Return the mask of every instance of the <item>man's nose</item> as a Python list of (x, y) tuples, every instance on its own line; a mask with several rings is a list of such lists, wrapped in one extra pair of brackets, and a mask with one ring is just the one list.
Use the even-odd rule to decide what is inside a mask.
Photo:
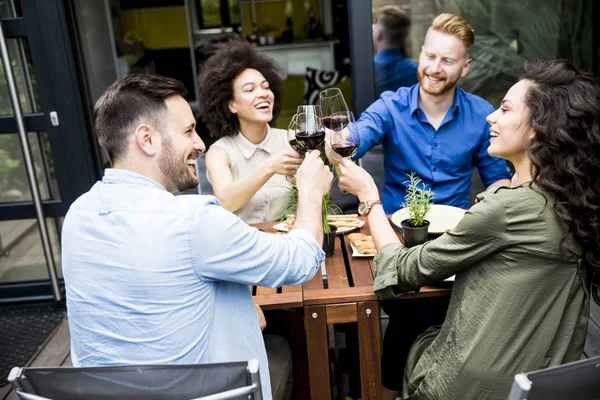
[(202, 153), (205, 152), (206, 148), (205, 144), (198, 134), (197, 132), (195, 133), (196, 139), (194, 142), (194, 149)]
[(441, 60), (439, 59), (435, 59), (431, 64), (431, 69), (436, 72), (439, 72), (441, 69)]

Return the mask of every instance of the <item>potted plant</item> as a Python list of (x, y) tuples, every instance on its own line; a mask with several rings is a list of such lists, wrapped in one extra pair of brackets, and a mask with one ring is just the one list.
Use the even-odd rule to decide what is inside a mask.
[[(327, 257), (333, 255), (337, 228), (336, 226), (329, 223), (327, 216), (330, 213), (334, 213), (340, 209), (331, 201), (332, 193), (331, 188), (323, 198), (322, 205), (322, 214), (324, 237), (322, 247)], [(290, 193), (284, 215), (282, 220), (285, 220), (289, 215), (294, 214), (295, 216), (298, 205), (298, 188), (293, 184), (290, 188)]]
[(431, 207), (433, 194), (422, 181), (413, 171), (409, 176), (408, 186), (406, 188), (405, 202), (401, 205), (408, 210), (409, 218), (401, 221), (401, 225), (405, 244), (406, 247), (411, 247), (426, 242), (428, 237), (428, 230), (430, 223), (425, 218)]
[(333, 225), (328, 222), (328, 214), (340, 209), (335, 204), (331, 202), (332, 191), (331, 188), (323, 198), (322, 205), (322, 214), (324, 234), (323, 242), (322, 247), (327, 257), (333, 255), (335, 247), (335, 243), (337, 228), (337, 226)]

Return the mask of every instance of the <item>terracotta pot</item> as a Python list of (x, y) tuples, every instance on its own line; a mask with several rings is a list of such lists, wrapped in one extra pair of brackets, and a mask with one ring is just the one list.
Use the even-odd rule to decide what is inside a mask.
[(404, 245), (409, 248), (417, 245), (425, 243), (428, 239), (428, 230), (430, 223), (426, 220), (424, 221), (424, 225), (415, 227), (409, 224), (407, 219), (402, 221), (401, 220), (401, 225), (404, 241)]
[(330, 256), (334, 254), (336, 235), (337, 227), (333, 225), (330, 225), (330, 232), (328, 233), (324, 233), (323, 243), (322, 247), (324, 252), (325, 252), (326, 256)]

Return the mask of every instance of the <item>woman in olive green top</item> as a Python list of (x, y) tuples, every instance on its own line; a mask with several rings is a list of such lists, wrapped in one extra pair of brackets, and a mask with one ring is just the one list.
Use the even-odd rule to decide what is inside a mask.
[[(564, 61), (526, 61), (521, 80), (509, 90), (499, 109), (487, 117), (491, 125), (489, 153), (513, 162), (516, 173), (511, 187), (502, 187), (479, 195), (479, 202), (470, 209), (456, 228), (448, 231), (436, 240), (408, 249), (400, 244), (381, 207), (373, 207), (367, 218), (377, 247), (375, 293), (382, 298), (391, 298), (456, 274), (448, 312), (442, 327), (431, 327), (414, 342), (407, 360), (402, 387), (403, 399), (506, 399), (515, 374), (578, 360), (582, 354), (589, 316), (590, 290), (597, 301), (600, 278), (600, 181), (596, 179), (600, 172), (600, 88), (594, 79)], [(347, 161), (342, 161), (340, 183), (343, 188), (358, 196), (361, 201), (379, 199), (377, 189), (372, 179), (364, 170)]]

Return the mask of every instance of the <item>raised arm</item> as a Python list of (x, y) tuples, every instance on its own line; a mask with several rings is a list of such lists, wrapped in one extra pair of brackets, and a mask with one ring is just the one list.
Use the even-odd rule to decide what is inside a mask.
[(360, 137), (360, 145), (356, 153), (352, 158), (356, 160), (364, 156), (366, 152), (375, 146), (388, 131), (391, 127), (390, 120), (390, 114), (383, 100), (381, 98), (376, 101), (363, 112), (357, 122), (358, 129)]
[(249, 226), (213, 201), (201, 206), (196, 212), (193, 223), (193, 247), (196, 271), (202, 279), (227, 281), (271, 287), (304, 283), (313, 277), (325, 256), (321, 248), (323, 237), (321, 207), (322, 197), (330, 187), (333, 176), (319, 157), (319, 151), (314, 151), (306, 157), (296, 176), (299, 192), (299, 200), (296, 223), (288, 235), (269, 235)]
[(224, 208), (232, 212), (237, 210), (244, 206), (271, 177), (276, 174), (289, 175), (293, 175), (302, 161), (302, 156), (291, 150), (283, 151), (273, 156), (261, 164), (246, 176), (237, 180), (234, 180), (231, 169), (231, 161), (227, 152), (223, 147), (217, 146), (212, 146), (206, 154), (206, 165), (208, 177), (213, 187), (213, 191), (215, 195), (219, 200)]
[(474, 265), (493, 254), (506, 248), (511, 244), (508, 226), (508, 218), (505, 208), (496, 195), (490, 193), (468, 210), (463, 218), (455, 228), (448, 231), (438, 238), (425, 244), (408, 248), (398, 245), (385, 245), (375, 257), (376, 278), (374, 285), (374, 289), (377, 295), (384, 298), (389, 298), (407, 291), (412, 291), (422, 286), (438, 282)]
[[(358, 197), (359, 201), (372, 201), (380, 199), (377, 187), (372, 177), (362, 168), (358, 166), (348, 159), (344, 159), (340, 165), (340, 176), (339, 181), (342, 188)], [(368, 222), (375, 245), (378, 250), (387, 244), (393, 243), (400, 244), (398, 237), (390, 225), (382, 205), (378, 204), (372, 208), (367, 216)]]
[(333, 175), (327, 166), (326, 167), (320, 157), (319, 151), (313, 151), (307, 154), (305, 161), (298, 170), (296, 177), (296, 182), (298, 189), (298, 207), (296, 219), (292, 231), (295, 229), (302, 229), (308, 232), (316, 239), (318, 243), (322, 243), (323, 239), (323, 228), (322, 201), (323, 197), (329, 190), (333, 179)]

